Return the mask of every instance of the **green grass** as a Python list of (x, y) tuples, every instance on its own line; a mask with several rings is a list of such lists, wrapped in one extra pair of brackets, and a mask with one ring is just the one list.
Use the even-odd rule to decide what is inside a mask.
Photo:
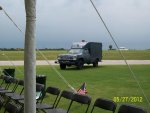
[[(123, 55), (124, 55), (126, 59), (131, 60), (149, 60), (150, 58), (150, 50), (130, 50), (128, 51), (121, 51)], [(110, 60), (108, 59), (113, 60), (122, 60), (123, 59), (121, 55), (120, 55), (118, 51), (114, 50), (110, 51), (109, 49), (108, 51), (104, 51), (103, 54), (103, 59), (106, 60)]]
[[(150, 60), (150, 50), (130, 50), (128, 51), (122, 51), (122, 52), (126, 59), (131, 60)], [(0, 61), (15, 60), (23, 60), (24, 52), (22, 51), (0, 51)], [(103, 53), (103, 60), (121, 60), (122, 58), (119, 53), (119, 52), (115, 50), (109, 51), (111, 50), (104, 50)], [(46, 57), (47, 59), (51, 60), (55, 60), (57, 59), (57, 55), (60, 54), (67, 53), (67, 51), (65, 51), (57, 50), (59, 51), (53, 50), (49, 51), (41, 51)], [(37, 60), (44, 60), (44, 59), (39, 53), (38, 51), (37, 53)]]
[[(23, 60), (24, 58), (24, 51), (0, 51), (0, 61), (15, 60)], [(60, 54), (66, 53), (66, 51), (60, 51), (62, 50), (55, 51), (57, 50), (53, 50), (49, 51), (41, 51), (41, 53), (43, 53), (46, 58), (50, 60), (56, 60), (57, 59), (57, 55)], [(38, 51), (37, 54), (37, 60), (45, 60)]]
[[(113, 99), (115, 97), (141, 97), (143, 98), (143, 102), (124, 102), (127, 103), (137, 105), (149, 110), (150, 113), (150, 109), (148, 109), (148, 105), (146, 101), (136, 83), (134, 79), (128, 70), (126, 66), (111, 66), (107, 65), (105, 66), (101, 66), (97, 68), (94, 68), (90, 66), (86, 66), (83, 70), (77, 70), (74, 68), (69, 68), (66, 70), (60, 70), (58, 66), (56, 66), (56, 68), (66, 79), (75, 89), (77, 89), (81, 86), (83, 82), (86, 82), (87, 86), (88, 96), (89, 94), (92, 98), (92, 105), (96, 98), (100, 97), (103, 98)], [(149, 84), (150, 78), (149, 74), (150, 72), (150, 65), (131, 65), (132, 68), (141, 84), (144, 91), (148, 98), (150, 97), (150, 82)], [(59, 87), (61, 90), (66, 89), (70, 90), (67, 86), (49, 66), (37, 66), (37, 75), (46, 75), (47, 77), (47, 86), (54, 86)], [(82, 109), (85, 109), (80, 104), (76, 105), (75, 103), (71, 109), (71, 113), (82, 113), (78, 107)], [(21, 75), (17, 69), (16, 72), (16, 77), (21, 78), (25, 77), (22, 74)], [(61, 103), (61, 106), (67, 107), (67, 102)], [(46, 103), (49, 103), (48, 96), (45, 100)], [(22, 71), (24, 67), (18, 67), (18, 69)], [(123, 102), (118, 102), (118, 108), (120, 104), (125, 103)], [(98, 108), (95, 113), (99, 113), (100, 111)], [(101, 111), (103, 112), (101, 113), (111, 113), (109, 112)], [(7, 67), (1, 67), (2, 69)], [(89, 112), (91, 110), (91, 106), (90, 105), (90, 109)]]

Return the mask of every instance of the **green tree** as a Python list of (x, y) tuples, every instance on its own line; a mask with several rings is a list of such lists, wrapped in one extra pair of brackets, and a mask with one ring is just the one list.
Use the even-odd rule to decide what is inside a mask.
[(109, 50), (112, 50), (112, 45), (109, 45)]

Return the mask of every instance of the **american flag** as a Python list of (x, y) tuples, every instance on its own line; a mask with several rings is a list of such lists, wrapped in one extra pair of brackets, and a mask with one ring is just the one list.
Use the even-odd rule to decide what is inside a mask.
[(77, 93), (82, 94), (86, 94), (87, 93), (86, 88), (86, 83), (82, 83), (84, 84), (77, 90)]

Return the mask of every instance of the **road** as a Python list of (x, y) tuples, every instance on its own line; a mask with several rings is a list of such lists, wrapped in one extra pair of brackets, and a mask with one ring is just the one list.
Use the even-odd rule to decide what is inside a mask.
[[(122, 60), (102, 60), (102, 62), (99, 62), (99, 65), (126, 65), (124, 61)], [(24, 65), (24, 61), (0, 61), (0, 66), (11, 66), (15, 65), (16, 66), (20, 66)], [(133, 65), (142, 65), (142, 64), (146, 65), (150, 65), (150, 60), (127, 60), (128, 64)], [(59, 65), (57, 64), (56, 64), (54, 60), (49, 60), (48, 62), (44, 60), (37, 60), (36, 64), (39, 65), (50, 65), (48, 64), (55, 65)]]

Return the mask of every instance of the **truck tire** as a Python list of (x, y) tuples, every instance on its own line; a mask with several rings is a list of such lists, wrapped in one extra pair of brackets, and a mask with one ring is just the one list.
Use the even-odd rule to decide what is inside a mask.
[(66, 64), (60, 64), (60, 69), (64, 70), (65, 68), (66, 70)]
[(97, 59), (94, 63), (93, 61), (93, 67), (98, 67), (98, 61)]
[(83, 68), (84, 64), (83, 60), (79, 60), (77, 64), (77, 69), (79, 69), (79, 70)]

